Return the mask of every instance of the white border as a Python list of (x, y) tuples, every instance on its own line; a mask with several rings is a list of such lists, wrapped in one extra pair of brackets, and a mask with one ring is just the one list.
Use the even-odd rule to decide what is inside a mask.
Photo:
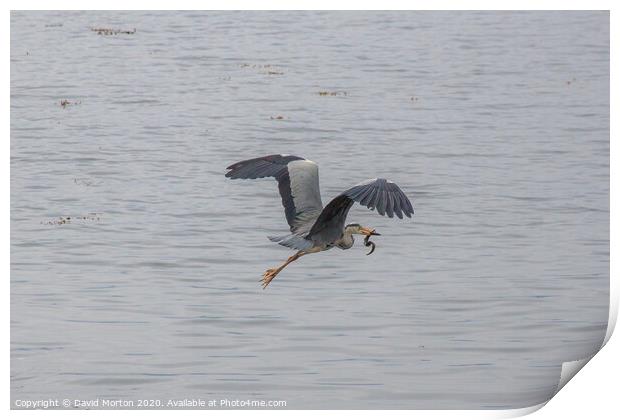
[[(52, 4), (42, 1), (7, 1), (6, 24), (2, 26), (2, 46), (6, 63), (3, 67), (5, 99), (2, 103), (5, 125), (4, 148), (6, 163), (10, 155), (10, 96), (8, 91), (10, 86), (10, 68), (7, 62), (10, 56), (10, 19), (9, 10), (64, 9), (110, 9), (141, 10), (145, 9), (176, 10), (208, 9), (215, 10), (242, 9), (281, 10), (304, 10), (313, 9), (336, 10), (355, 8), (365, 10), (409, 9), (420, 10), (468, 10), (475, 9), (510, 10), (611, 10), (611, 92), (617, 92), (616, 74), (617, 60), (613, 53), (616, 45), (618, 21), (612, 1), (593, 0), (587, 1), (540, 1), (529, 0), (496, 2), (479, 0), (466, 2), (453, 0), (420, 1), (384, 0), (380, 2), (317, 1), (302, 0), (285, 2), (272, 0), (257, 2), (233, 0), (229, 1), (211, 2), (192, 0), (178, 0), (173, 2), (116, 0), (83, 2), (73, 0), (57, 1)], [(570, 384), (552, 400), (548, 408), (533, 415), (541, 419), (558, 418), (566, 419), (579, 418), (597, 412), (596, 419), (614, 418), (618, 414), (616, 397), (619, 347), (615, 339), (585, 367), (578, 381)], [(151, 411), (143, 414), (160, 418), (170, 415), (205, 419), (205, 416), (221, 418), (236, 418), (250, 414), (255, 418), (313, 418), (317, 416), (328, 418), (340, 418), (351, 415), (363, 418), (373, 418), (378, 415), (394, 418), (410, 418), (414, 416), (443, 419), (456, 418), (470, 418), (474, 419), (515, 417), (537, 411), (542, 405), (514, 410), (488, 411), (309, 411), (276, 410), (264, 411)], [(7, 238), (3, 244), (4, 277), (2, 298), (5, 315), (2, 332), (5, 339), (3, 351), (5, 410), (9, 409), (10, 373), (9, 349), (10, 285), (10, 241), (7, 237), (10, 230), (10, 203), (6, 199), (3, 206), (2, 229)], [(141, 414), (128, 411), (22, 411), (12, 410), (8, 415), (18, 417), (29, 417), (43, 415), (55, 418), (91, 416), (105, 418), (111, 415), (122, 418)], [(610, 271), (611, 279), (617, 279), (618, 270), (614, 263), (617, 259), (617, 214), (618, 205), (617, 184), (617, 171), (611, 164), (611, 214), (616, 216), (611, 218), (611, 264)], [(618, 310), (618, 289), (615, 281), (611, 281), (611, 299), (609, 323), (604, 343), (608, 343), (616, 323)], [(584, 365), (583, 360), (565, 364), (558, 391), (565, 385), (567, 379)], [(1, 187), (5, 197), (10, 197), (10, 165), (2, 166), (3, 173)], [(614, 136), (617, 131), (617, 119), (611, 119), (611, 162), (618, 162)], [(611, 95), (611, 115), (617, 115), (616, 97)]]

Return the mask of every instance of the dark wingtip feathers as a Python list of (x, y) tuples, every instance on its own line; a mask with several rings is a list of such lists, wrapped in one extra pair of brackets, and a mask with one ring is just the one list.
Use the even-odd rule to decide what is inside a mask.
[(351, 199), (372, 210), (376, 210), (380, 215), (392, 218), (396, 215), (399, 219), (403, 219), (403, 215), (409, 218), (414, 214), (412, 204), (401, 189), (394, 183), (382, 178), (378, 178), (364, 182), (353, 187), (343, 193)]
[(285, 170), (288, 163), (295, 160), (303, 160), (303, 158), (290, 155), (269, 155), (261, 157), (245, 160), (232, 164), (225, 169), (230, 170), (225, 175), (225, 177), (233, 179), (253, 179), (267, 177), (277, 177)]

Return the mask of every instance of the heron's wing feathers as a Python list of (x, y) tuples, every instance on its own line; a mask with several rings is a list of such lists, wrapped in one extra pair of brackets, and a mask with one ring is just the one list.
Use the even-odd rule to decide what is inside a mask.
[(353, 204), (353, 200), (346, 196), (341, 194), (329, 202), (325, 207), (310, 230), (306, 238), (319, 243), (332, 243), (341, 237), (348, 212), (350, 208)]
[(307, 232), (311, 226), (320, 214), (323, 209), (319, 184), (319, 174), (318, 165), (314, 162), (308, 160), (292, 161), (288, 165), (288, 169), (290, 181), (290, 190), (295, 209), (295, 217), (293, 223), (289, 223), (293, 232)]
[(290, 155), (271, 155), (242, 161), (241, 161), (231, 165), (226, 168), (230, 171), (225, 176), (234, 179), (253, 179), (267, 177), (275, 177), (277, 178), (282, 175), (282, 171), (286, 169), (287, 164), (292, 161), (300, 160), (304, 160), (303, 158)]
[(407, 197), (398, 186), (392, 182), (382, 178), (377, 178), (362, 182), (342, 193), (327, 204), (305, 238), (320, 243), (332, 243), (340, 239), (349, 210), (355, 201), (371, 209), (377, 209), (380, 215), (392, 217), (396, 214), (401, 220), (405, 216), (410, 217), (413, 213), (413, 207)]
[(409, 218), (414, 213), (412, 204), (403, 192), (395, 183), (380, 178), (365, 181), (345, 191), (327, 204), (305, 238), (321, 243), (332, 243), (341, 237), (347, 215), (354, 202), (358, 202), (372, 209), (376, 209), (382, 215), (386, 215), (391, 218), (396, 214), (401, 220), (405, 214)]
[(394, 183), (385, 179), (379, 178), (365, 181), (343, 192), (342, 195), (371, 209), (376, 209), (381, 216), (386, 215), (391, 218), (396, 214), (401, 220), (404, 215), (410, 218), (415, 213), (412, 204), (402, 190)]
[(232, 179), (252, 179), (268, 177), (274, 177), (278, 182), (279, 190), (285, 210), (285, 215), (292, 232), (299, 232), (309, 224), (313, 223), (319, 215), (323, 209), (320, 193), (319, 183), (318, 164), (300, 157), (287, 155), (270, 155), (263, 157), (242, 161), (229, 166), (226, 176)]
[(303, 235), (293, 233), (291, 234), (276, 237), (270, 236), (269, 239), (274, 242), (276, 242), (281, 245), (294, 249), (301, 250), (301, 251), (306, 250), (314, 246), (313, 242), (309, 240), (304, 238)]

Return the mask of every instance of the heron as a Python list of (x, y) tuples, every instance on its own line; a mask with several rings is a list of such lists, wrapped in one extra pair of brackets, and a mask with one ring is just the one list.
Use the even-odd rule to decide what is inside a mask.
[(392, 219), (394, 215), (401, 219), (405, 216), (411, 218), (414, 212), (412, 204), (400, 188), (393, 182), (382, 178), (368, 179), (342, 192), (323, 207), (320, 193), (318, 165), (314, 162), (297, 156), (276, 154), (240, 161), (227, 167), (226, 177), (233, 179), (255, 179), (269, 177), (274, 177), (277, 181), (286, 219), (290, 228), (290, 234), (268, 237), (274, 242), (297, 251), (280, 266), (266, 270), (260, 281), (264, 290), (284, 268), (304, 255), (325, 251), (333, 248), (350, 249), (354, 243), (354, 235), (365, 235), (365, 246), (372, 246), (372, 250), (367, 254), (373, 253), (375, 245), (368, 239), (372, 236), (381, 236), (376, 230), (357, 223), (345, 224), (348, 213), (354, 201)]

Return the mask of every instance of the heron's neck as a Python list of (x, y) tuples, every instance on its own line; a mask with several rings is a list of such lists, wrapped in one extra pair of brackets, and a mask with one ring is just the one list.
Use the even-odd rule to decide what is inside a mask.
[(342, 249), (347, 249), (352, 247), (354, 243), (354, 237), (351, 228), (346, 228), (341, 239), (338, 242), (339, 247), (344, 248)]

